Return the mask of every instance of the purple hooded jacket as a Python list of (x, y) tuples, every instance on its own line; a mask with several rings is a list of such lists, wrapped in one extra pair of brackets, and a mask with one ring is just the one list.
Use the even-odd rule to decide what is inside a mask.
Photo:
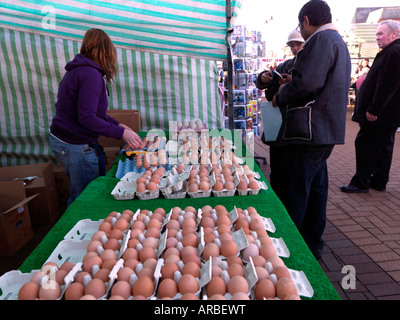
[(65, 142), (72, 144), (85, 144), (96, 143), (100, 135), (117, 139), (121, 139), (124, 131), (124, 128), (118, 126), (119, 122), (107, 115), (108, 105), (108, 97), (106, 83), (104, 76), (104, 72), (101, 67), (90, 59), (81, 54), (77, 54), (74, 59), (64, 67), (67, 71), (59, 85), (58, 96), (58, 100), (55, 105), (56, 112), (51, 125), (50, 130), (53, 135)]

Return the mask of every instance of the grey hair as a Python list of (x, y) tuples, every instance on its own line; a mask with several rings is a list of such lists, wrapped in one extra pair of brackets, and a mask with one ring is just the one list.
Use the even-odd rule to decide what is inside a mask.
[(397, 36), (400, 37), (400, 22), (393, 20), (385, 20), (381, 22), (380, 21), (380, 25), (386, 24), (389, 28), (391, 31), (391, 32), (395, 31), (397, 32)]

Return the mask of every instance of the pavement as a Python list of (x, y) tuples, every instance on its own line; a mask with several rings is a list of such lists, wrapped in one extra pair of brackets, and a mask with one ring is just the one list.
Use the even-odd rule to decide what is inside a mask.
[[(322, 258), (319, 262), (321, 267), (332, 283), (342, 300), (400, 300), (400, 153), (400, 132), (396, 133), (396, 138), (389, 182), (385, 191), (381, 192), (371, 189), (368, 193), (348, 194), (340, 191), (340, 186), (348, 184), (355, 171), (355, 153), (354, 142), (359, 126), (350, 120), (354, 108), (349, 107), (347, 114), (345, 145), (336, 145), (328, 161), (328, 169), (330, 182), (327, 209), (327, 223), (323, 238), (325, 242), (325, 249)], [(255, 140), (255, 155), (267, 158), (267, 165), (259, 160), (259, 165), (265, 176), (269, 181), (269, 147), (263, 144), (258, 136)]]

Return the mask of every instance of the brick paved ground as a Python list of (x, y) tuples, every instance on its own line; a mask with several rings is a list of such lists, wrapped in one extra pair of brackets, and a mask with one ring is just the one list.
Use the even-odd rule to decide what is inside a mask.
[[(336, 146), (328, 162), (328, 167), (330, 180), (329, 195), (327, 210), (327, 226), (323, 237), (326, 244), (325, 252), (320, 262), (322, 268), (343, 300), (379, 300), (400, 299), (400, 145), (400, 133), (396, 134), (395, 148), (390, 176), (390, 181), (385, 192), (380, 192), (373, 190), (364, 194), (347, 194), (340, 191), (339, 187), (348, 183), (355, 171), (355, 161), (354, 140), (358, 130), (358, 125), (350, 120), (352, 111), (350, 108), (347, 115), (346, 141), (344, 145)], [(357, 281), (355, 289), (347, 289), (342, 283), (346, 284), (345, 278), (347, 274), (343, 268), (350, 265), (354, 267)], [(255, 155), (266, 157), (269, 163), (268, 149), (257, 137), (255, 145)], [(265, 176), (269, 179), (269, 165), (263, 165), (261, 160), (260, 166)]]

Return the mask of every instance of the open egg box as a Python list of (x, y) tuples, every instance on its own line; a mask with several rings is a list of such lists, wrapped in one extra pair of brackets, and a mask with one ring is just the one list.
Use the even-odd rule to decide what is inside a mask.
[[(119, 179), (120, 179), (125, 175), (130, 172), (133, 172), (137, 174), (143, 174), (146, 170), (143, 165), (141, 168), (137, 168), (136, 163), (136, 159), (135, 157), (132, 159), (126, 158), (123, 162), (121, 159), (119, 160), (115, 177)], [(169, 164), (168, 161), (164, 168), (168, 171), (171, 169)], [(158, 167), (159, 167), (163, 165), (159, 164)], [(153, 166), (149, 167), (153, 169)]]
[(94, 233), (98, 231), (99, 227), (104, 220), (105, 219), (101, 219), (97, 221), (93, 221), (89, 219), (85, 219), (78, 221), (72, 229), (64, 236), (64, 240), (74, 240), (81, 241), (89, 239), (91, 239)]

